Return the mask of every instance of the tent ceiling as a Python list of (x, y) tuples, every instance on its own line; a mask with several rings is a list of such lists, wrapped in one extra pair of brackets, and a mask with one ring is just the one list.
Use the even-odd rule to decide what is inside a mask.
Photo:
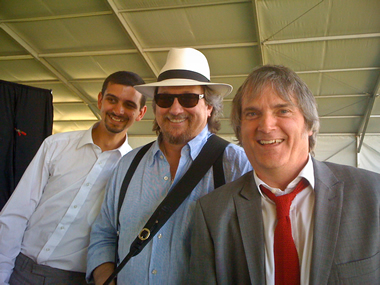
[[(139, 74), (148, 82), (154, 81), (165, 61), (168, 50), (172, 47), (195, 47), (204, 53), (209, 60), (212, 81), (229, 83), (234, 86), (234, 92), (225, 99), (225, 113), (220, 134), (232, 134), (228, 118), (232, 99), (239, 86), (254, 67), (261, 64), (283, 64), (296, 71), (307, 83), (317, 99), (321, 121), (321, 134), (380, 134), (380, 103), (378, 97), (380, 90), (380, 0), (286, 0), (282, 1), (260, 0), (205, 0), (159, 0), (153, 1), (131, 0), (67, 0), (63, 1), (47, 0), (0, 0), (0, 79), (43, 88), (52, 89), (54, 98), (54, 133), (87, 128), (99, 118), (96, 102), (97, 96), (106, 75), (119, 70), (130, 70)], [(143, 120), (130, 129), (130, 136), (152, 135), (151, 126), (154, 117), (151, 108)]]

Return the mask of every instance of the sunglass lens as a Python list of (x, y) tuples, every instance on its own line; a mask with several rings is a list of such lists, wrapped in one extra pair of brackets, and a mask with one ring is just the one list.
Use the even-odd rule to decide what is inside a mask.
[(155, 101), (158, 106), (162, 108), (167, 108), (171, 107), (173, 103), (175, 98), (178, 98), (178, 100), (181, 106), (185, 108), (191, 108), (195, 107), (198, 103), (200, 95), (191, 93), (192, 94), (183, 94), (179, 95), (173, 94), (165, 94), (161, 93), (163, 94), (156, 94), (155, 97)]
[(155, 97), (156, 104), (160, 107), (163, 108), (168, 108), (173, 104), (174, 100), (175, 97), (174, 97), (169, 94), (157, 94)]
[(196, 106), (199, 100), (199, 95), (195, 94), (185, 94), (178, 97), (179, 102), (183, 107), (187, 108), (191, 108)]

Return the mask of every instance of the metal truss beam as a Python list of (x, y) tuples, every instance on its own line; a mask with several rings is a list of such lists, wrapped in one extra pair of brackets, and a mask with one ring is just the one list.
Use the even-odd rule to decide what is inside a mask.
[(94, 104), (93, 100), (86, 95), (82, 93), (72, 84), (59, 72), (49, 63), (45, 59), (41, 58), (35, 50), (21, 37), (6, 24), (2, 23), (0, 26), (3, 30), (19, 44), (35, 59), (38, 61), (46, 68), (51, 72), (65, 85), (80, 98), (85, 102), (91, 111), (92, 111), (96, 118), (100, 119), (99, 111)]
[(258, 5), (257, 0), (252, 0), (253, 15), (255, 24), (255, 28), (257, 39), (258, 44), (259, 42), (258, 49), (260, 56), (260, 63), (258, 63), (262, 65), (266, 64), (266, 58), (264, 52), (262, 43), (263, 39), (261, 37), (261, 28), (260, 19), (258, 11)]
[(354, 34), (350, 35), (332, 36), (317, 37), (303, 38), (294, 39), (276, 40), (268, 40), (263, 43), (265, 45), (269, 45), (288, 44), (293, 43), (314, 42), (323, 41), (344, 40), (358, 39), (369, 38), (378, 38), (380, 37), (380, 33), (370, 33), (366, 34)]
[(216, 2), (202, 3), (197, 3), (195, 2), (190, 4), (170, 5), (172, 6), (151, 7), (140, 8), (130, 9), (121, 9), (118, 11), (122, 13), (129, 12), (127, 13), (134, 12), (140, 12), (153, 11), (162, 10), (179, 9), (188, 8), (203, 7), (207, 6), (224, 5), (233, 4), (246, 3), (251, 1), (249, 0), (225, 0), (223, 1)]
[(380, 76), (379, 76), (372, 95), (369, 100), (367, 107), (366, 112), (363, 118), (361, 125), (357, 134), (357, 136), (361, 138), (360, 139), (357, 150), (357, 153), (360, 153), (363, 143), (366, 132), (370, 118), (372, 117), (371, 115), (376, 98), (380, 95)]
[(138, 51), (145, 61), (155, 76), (158, 77), (159, 72), (153, 63), (143, 49), (139, 39), (135, 34), (132, 28), (126, 19), (126, 16), (122, 16), (122, 12), (119, 11), (114, 1), (112, 0), (107, 0), (111, 8), (121, 24), (131, 39)]
[(0, 20), (0, 24), (3, 23), (12, 23), (31, 22), (46, 21), (53, 20), (70, 19), (75, 18), (90, 17), (108, 15), (112, 15), (112, 11), (105, 11), (101, 12), (84, 13), (78, 14), (62, 15), (46, 16), (40, 17), (24, 18), (12, 19), (4, 20)]

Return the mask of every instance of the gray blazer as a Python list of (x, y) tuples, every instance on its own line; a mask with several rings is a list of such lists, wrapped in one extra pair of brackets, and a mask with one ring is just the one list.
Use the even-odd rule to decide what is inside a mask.
[[(315, 210), (314, 233), (310, 279), (310, 284), (380, 284), (380, 174), (351, 167), (313, 160), (315, 175)], [(265, 284), (265, 257), (263, 227), (261, 204), (261, 199), (251, 171), (234, 182), (225, 185), (200, 199), (197, 203), (195, 217), (195, 227), (192, 233), (192, 240), (190, 278), (192, 284)]]

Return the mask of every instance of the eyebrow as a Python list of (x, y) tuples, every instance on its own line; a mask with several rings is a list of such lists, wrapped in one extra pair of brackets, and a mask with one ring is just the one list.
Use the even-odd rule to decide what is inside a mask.
[(277, 104), (273, 107), (276, 108), (278, 109), (279, 108), (291, 107), (295, 107), (295, 105), (290, 103), (284, 103), (282, 104)]
[(247, 107), (243, 109), (242, 108), (242, 112), (249, 111), (254, 111), (259, 110), (257, 108), (253, 107)]
[[(282, 103), (280, 104), (276, 104), (272, 106), (269, 106), (273, 109), (283, 108), (288, 107), (297, 107), (293, 104), (289, 103)], [(247, 107), (241, 110), (260, 110), (260, 108), (253, 106), (249, 106)]]
[[(125, 100), (125, 101), (122, 102), (125, 103), (127, 102), (134, 106), (137, 110), (138, 106), (134, 101), (129, 100)], [(105, 93), (105, 97), (110, 97), (114, 98), (118, 100), (120, 100), (120, 98), (116, 96), (111, 93), (107, 93), (106, 95)]]

